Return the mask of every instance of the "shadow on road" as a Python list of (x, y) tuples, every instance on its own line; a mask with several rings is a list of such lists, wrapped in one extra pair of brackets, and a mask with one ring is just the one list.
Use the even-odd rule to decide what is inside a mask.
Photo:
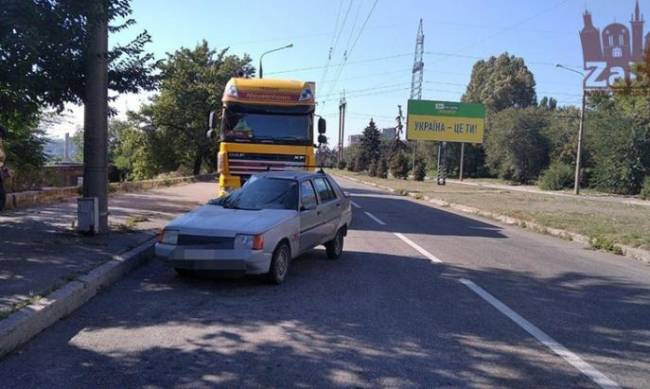
[[(140, 386), (145, 385), (206, 387), (214, 385), (259, 386), (443, 386), (546, 387), (591, 386), (590, 382), (457, 282), (458, 277), (470, 278), (490, 291), (495, 285), (529, 292), (521, 297), (539, 310), (562, 294), (563, 304), (555, 313), (558, 320), (572, 326), (576, 339), (565, 344), (588, 359), (598, 355), (627, 356), (622, 364), (633, 378), (648, 369), (648, 290), (609, 279), (597, 279), (573, 274), (557, 279), (538, 279), (527, 273), (468, 269), (446, 265), (433, 265), (419, 258), (366, 252), (349, 252), (339, 261), (327, 261), (322, 250), (317, 250), (293, 263), (291, 276), (281, 287), (269, 286), (258, 278), (205, 280), (180, 278), (157, 262), (142, 269), (36, 339), (19, 355), (12, 355), (0, 364), (0, 373), (8, 386), (18, 382), (28, 386), (116, 386)], [(599, 299), (603, 310), (613, 309), (631, 319), (624, 321), (602, 321), (580, 308), (586, 300)], [(568, 294), (564, 285), (567, 281), (574, 285)], [(627, 296), (619, 301), (605, 296)], [(594, 338), (605, 336), (604, 341), (593, 343)], [(547, 323), (535, 323), (547, 331)]]

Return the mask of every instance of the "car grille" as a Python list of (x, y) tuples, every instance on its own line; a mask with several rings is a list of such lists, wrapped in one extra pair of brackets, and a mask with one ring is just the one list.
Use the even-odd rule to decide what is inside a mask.
[(182, 234), (178, 236), (178, 246), (208, 246), (213, 249), (234, 249), (234, 238), (228, 237), (216, 237), (210, 236), (190, 235)]

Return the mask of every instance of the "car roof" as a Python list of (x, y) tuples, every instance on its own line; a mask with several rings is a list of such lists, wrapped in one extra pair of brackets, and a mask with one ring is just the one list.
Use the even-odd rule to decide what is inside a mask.
[(309, 179), (309, 178), (326, 176), (326, 173), (316, 172), (296, 171), (292, 171), (273, 171), (260, 173), (256, 173), (255, 176), (261, 177), (276, 178), (299, 180)]

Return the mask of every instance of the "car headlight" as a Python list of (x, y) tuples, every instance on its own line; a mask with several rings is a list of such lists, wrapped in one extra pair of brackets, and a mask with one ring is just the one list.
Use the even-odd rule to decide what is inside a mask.
[(252, 235), (240, 234), (235, 237), (235, 249), (262, 250), (264, 245), (264, 240), (263, 235)]
[(164, 244), (176, 245), (178, 241), (178, 231), (172, 230), (163, 230), (161, 234), (160, 242)]

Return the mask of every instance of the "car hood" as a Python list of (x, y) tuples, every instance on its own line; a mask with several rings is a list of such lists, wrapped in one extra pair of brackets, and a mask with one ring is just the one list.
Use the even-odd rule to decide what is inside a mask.
[(177, 218), (167, 225), (165, 229), (171, 229), (178, 230), (182, 232), (218, 234), (222, 236), (233, 236), (238, 233), (253, 234), (263, 233), (276, 225), (297, 215), (297, 211), (269, 209), (253, 211), (225, 208), (215, 205), (204, 205), (192, 211)]

